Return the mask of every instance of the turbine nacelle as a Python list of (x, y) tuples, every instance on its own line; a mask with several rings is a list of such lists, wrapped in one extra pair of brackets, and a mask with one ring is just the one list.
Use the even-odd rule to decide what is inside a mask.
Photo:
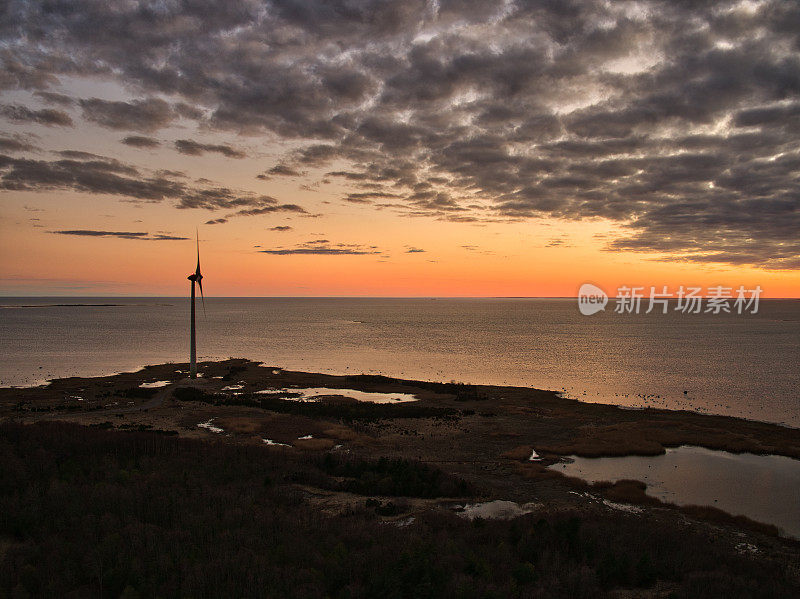
[(196, 236), (197, 258), (196, 271), (192, 274), (187, 277), (187, 279), (193, 282), (198, 284), (202, 301), (204, 314), (205, 314), (204, 296), (203, 294), (202, 281), (203, 277), (201, 273), (200, 267), (199, 244), (199, 233), (197, 233)]
[(203, 277), (200, 268), (199, 243), (199, 233), (196, 233), (197, 260), (196, 271), (186, 278), (192, 282), (191, 289), (191, 305), (190, 328), (190, 378), (197, 378), (196, 350), (195, 315), (195, 284), (199, 285), (199, 289), (205, 315), (205, 309), (202, 282)]

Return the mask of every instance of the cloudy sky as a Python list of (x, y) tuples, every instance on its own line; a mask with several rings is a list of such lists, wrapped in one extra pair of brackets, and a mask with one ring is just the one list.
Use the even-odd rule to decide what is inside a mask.
[(66, 1), (30, 2), (0, 1), (0, 294), (181, 294), (193, 265), (195, 227), (199, 228), (208, 292), (215, 295), (571, 295), (587, 280), (612, 290), (621, 285), (761, 285), (770, 296), (800, 296), (800, 4), (793, 1), (386, 0)]

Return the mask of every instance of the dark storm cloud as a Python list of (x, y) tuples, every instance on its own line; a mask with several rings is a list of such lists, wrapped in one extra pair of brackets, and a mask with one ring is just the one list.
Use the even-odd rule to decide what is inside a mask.
[(0, 107), (0, 115), (12, 121), (37, 123), (48, 126), (54, 126), (71, 127), (73, 124), (71, 117), (66, 113), (62, 111), (53, 109), (41, 109), (37, 110), (28, 108), (20, 105), (4, 105)]
[(33, 93), (43, 101), (49, 104), (54, 104), (66, 107), (74, 106), (75, 100), (70, 96), (53, 92), (37, 91)]
[(0, 151), (13, 152), (21, 152), (35, 150), (35, 146), (19, 136), (7, 136), (0, 133)]
[(375, 191), (373, 192), (360, 192), (347, 194), (344, 199), (349, 202), (354, 203), (370, 203), (376, 199), (382, 199), (401, 198), (404, 196), (394, 193), (379, 191)]
[(187, 240), (190, 238), (157, 233), (153, 234), (145, 232), (104, 231), (98, 230), (59, 230), (57, 231), (51, 231), (51, 233), (62, 235), (111, 238), (128, 239), (150, 241), (175, 240)]
[[(800, 202), (797, 137), (800, 132), (800, 4), (778, 0), (749, 3), (727, 0), (713, 2), (635, 1), (366, 0), (362, 2), (303, 0), (105, 4), (34, 3), (10, 0), (7, 21), (0, 29), (0, 88), (32, 90), (50, 104), (60, 76), (88, 76), (116, 80), (146, 99), (118, 102), (81, 100), (85, 117), (107, 127), (150, 132), (183, 117), (219, 133), (261, 133), (292, 140), (294, 147), (261, 179), (330, 166), (325, 179), (348, 185), (342, 199), (406, 213), (466, 223), (543, 217), (611, 219), (630, 232), (608, 246), (613, 251), (661, 252), (677, 259), (794, 268), (800, 253), (784, 231), (796, 227)], [(225, 190), (181, 190), (172, 194), (185, 206), (234, 206), (236, 199)], [(275, 203), (230, 209), (276, 211)]]
[(327, 173), (326, 172), (326, 176), (333, 177), (341, 177), (348, 180), (353, 181), (363, 181), (367, 180), (371, 178), (369, 174), (365, 173), (345, 171), (332, 171)]
[[(76, 150), (63, 150), (55, 153), (65, 158), (88, 161), (91, 160), (108, 160), (109, 164), (113, 162), (119, 165), (120, 163), (114, 159), (107, 159), (104, 157), (93, 153)], [(130, 173), (136, 173), (135, 169), (131, 168), (129, 170)]]
[(164, 100), (152, 98), (128, 101), (109, 101), (96, 98), (89, 99), (82, 99), (78, 102), (83, 111), (83, 115), (85, 119), (107, 128), (121, 130), (130, 130), (146, 132), (152, 132), (170, 124), (176, 115), (172, 107)]
[(0, 190), (27, 191), (68, 191), (117, 196), (129, 201), (156, 202), (171, 200), (179, 209), (236, 210), (235, 215), (249, 216), (276, 212), (307, 213), (301, 206), (294, 204), (283, 204), (271, 196), (259, 195), (223, 187), (191, 187), (186, 184), (182, 173), (162, 170), (147, 174), (132, 166), (115, 159), (75, 150), (57, 152), (62, 158), (54, 161), (19, 158), (0, 154)]
[(376, 246), (367, 246), (358, 244), (332, 243), (326, 239), (320, 239), (307, 242), (291, 248), (280, 248), (259, 250), (259, 253), (263, 253), (277, 255), (372, 255), (381, 253)]
[(179, 153), (194, 156), (200, 156), (207, 152), (211, 152), (218, 153), (226, 157), (240, 159), (245, 157), (246, 153), (228, 145), (210, 144), (204, 144), (188, 139), (180, 139), (175, 141), (175, 147)]
[[(630, 224), (631, 235), (613, 240), (608, 244), (611, 250), (663, 252), (665, 260), (693, 262), (718, 262), (723, 258), (731, 264), (750, 264), (757, 263), (766, 268), (777, 270), (798, 268), (800, 251), (800, 237), (796, 234), (800, 227), (800, 214), (794, 201), (789, 198), (781, 200), (743, 200), (733, 205), (701, 201), (669, 203)], [(754, 219), (756, 211), (760, 217)]]
[(313, 166), (321, 166), (328, 163), (342, 154), (341, 150), (335, 146), (323, 144), (315, 144), (304, 149), (297, 153), (297, 161), (302, 164)]
[(300, 213), (306, 215), (306, 211), (300, 206), (293, 204), (278, 204), (277, 201), (267, 196), (261, 196), (262, 200), (261, 201), (265, 204), (255, 208), (247, 208), (237, 211), (234, 215), (252, 216), (277, 212), (289, 212)]
[(153, 236), (148, 239), (153, 240), (188, 240), (191, 238), (177, 236), (166, 234), (157, 233), (152, 235)]
[(194, 209), (199, 208), (211, 210), (222, 209), (236, 209), (236, 213), (227, 216), (240, 215), (250, 216), (282, 211), (295, 212), (305, 212), (302, 207), (292, 204), (280, 204), (276, 198), (264, 195), (245, 195), (236, 190), (224, 187), (207, 187), (198, 189), (187, 189), (180, 196), (176, 207), (183, 209)]
[(159, 140), (144, 136), (127, 136), (121, 140), (123, 144), (138, 148), (153, 148), (158, 147), (161, 145)]
[(181, 102), (180, 102), (173, 105), (174, 111), (180, 116), (187, 119), (201, 120), (205, 115), (203, 110), (194, 106)]
[(302, 173), (295, 169), (291, 167), (284, 165), (276, 165), (268, 170), (265, 174), (268, 175), (273, 175), (286, 176), (299, 177)]
[(800, 101), (795, 103), (744, 110), (736, 114), (734, 122), (737, 126), (744, 127), (762, 126), (771, 127), (782, 127), (787, 126), (792, 128), (796, 133), (800, 131)]
[(278, 226), (272, 227), (268, 230), (273, 231), (280, 232), (284, 232), (292, 230), (292, 226), (280, 225)]
[(52, 233), (62, 235), (84, 236), (93, 237), (116, 237), (128, 239), (140, 239), (145, 237), (149, 234), (146, 232), (130, 232), (110, 231), (88, 230), (62, 230), (60, 231), (52, 231)]
[(140, 176), (135, 168), (123, 164), (113, 159), (87, 160), (66, 159), (51, 161), (24, 159), (16, 159), (6, 156), (0, 156), (0, 189), (23, 191), (69, 190), (90, 193), (117, 195), (137, 200), (154, 201), (180, 197), (186, 191), (183, 185), (165, 178)]

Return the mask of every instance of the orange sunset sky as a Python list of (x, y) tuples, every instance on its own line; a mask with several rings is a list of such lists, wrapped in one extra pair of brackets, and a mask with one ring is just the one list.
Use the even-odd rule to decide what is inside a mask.
[[(428, 217), (409, 217), (338, 202), (337, 190), (304, 191), (295, 181), (258, 183), (260, 191), (311, 207), (320, 217), (258, 215), (221, 225), (204, 225), (209, 215), (202, 209), (176, 210), (168, 206), (142, 205), (69, 193), (35, 194), (5, 192), (0, 248), (3, 295), (184, 295), (189, 287), (185, 277), (193, 271), (195, 258), (194, 240), (147, 241), (132, 239), (59, 235), (49, 232), (55, 228), (164, 232), (170, 235), (192, 237), (198, 224), (201, 243), (204, 290), (209, 296), (574, 296), (582, 282), (593, 282), (610, 293), (621, 285), (664, 286), (695, 285), (705, 287), (721, 284), (733, 287), (762, 285), (765, 297), (800, 297), (800, 273), (715, 264), (701, 265), (667, 260), (641, 253), (607, 251), (606, 242), (620, 227), (602, 220), (584, 221), (542, 219), (480, 224), (442, 221)], [(334, 239), (361, 246), (377, 245), (378, 254), (346, 255), (268, 255), (258, 249), (291, 247), (318, 239)], [(234, 186), (239, 173), (234, 171), (228, 181)], [(290, 226), (288, 231), (271, 230), (277, 226)]]
[(184, 295), (195, 260), (194, 235), (199, 230), (205, 292), (212, 296), (574, 296), (582, 282), (594, 282), (612, 295), (619, 286), (761, 286), (765, 297), (800, 297), (800, 162), (797, 141), (800, 90), (787, 73), (800, 73), (800, 63), (787, 35), (757, 2), (729, 3), (690, 22), (668, 11), (657, 14), (635, 2), (605, 5), (601, 15), (571, 17), (571, 26), (558, 28), (549, 15), (513, 2), (453, 10), (447, 2), (366, 15), (355, 26), (337, 13), (321, 26), (312, 14), (275, 9), (195, 10), (189, 4), (148, 11), (90, 5), (80, 14), (40, 14), (34, 4), (21, 16), (34, 36), (7, 32), (0, 110), (0, 295)]

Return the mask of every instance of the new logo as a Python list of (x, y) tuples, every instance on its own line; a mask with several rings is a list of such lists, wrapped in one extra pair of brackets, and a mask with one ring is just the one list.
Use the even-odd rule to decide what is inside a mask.
[(578, 299), (578, 306), (580, 311), (583, 315), (590, 316), (604, 309), (608, 302), (608, 296), (601, 288), (589, 283), (585, 283), (579, 288)]

